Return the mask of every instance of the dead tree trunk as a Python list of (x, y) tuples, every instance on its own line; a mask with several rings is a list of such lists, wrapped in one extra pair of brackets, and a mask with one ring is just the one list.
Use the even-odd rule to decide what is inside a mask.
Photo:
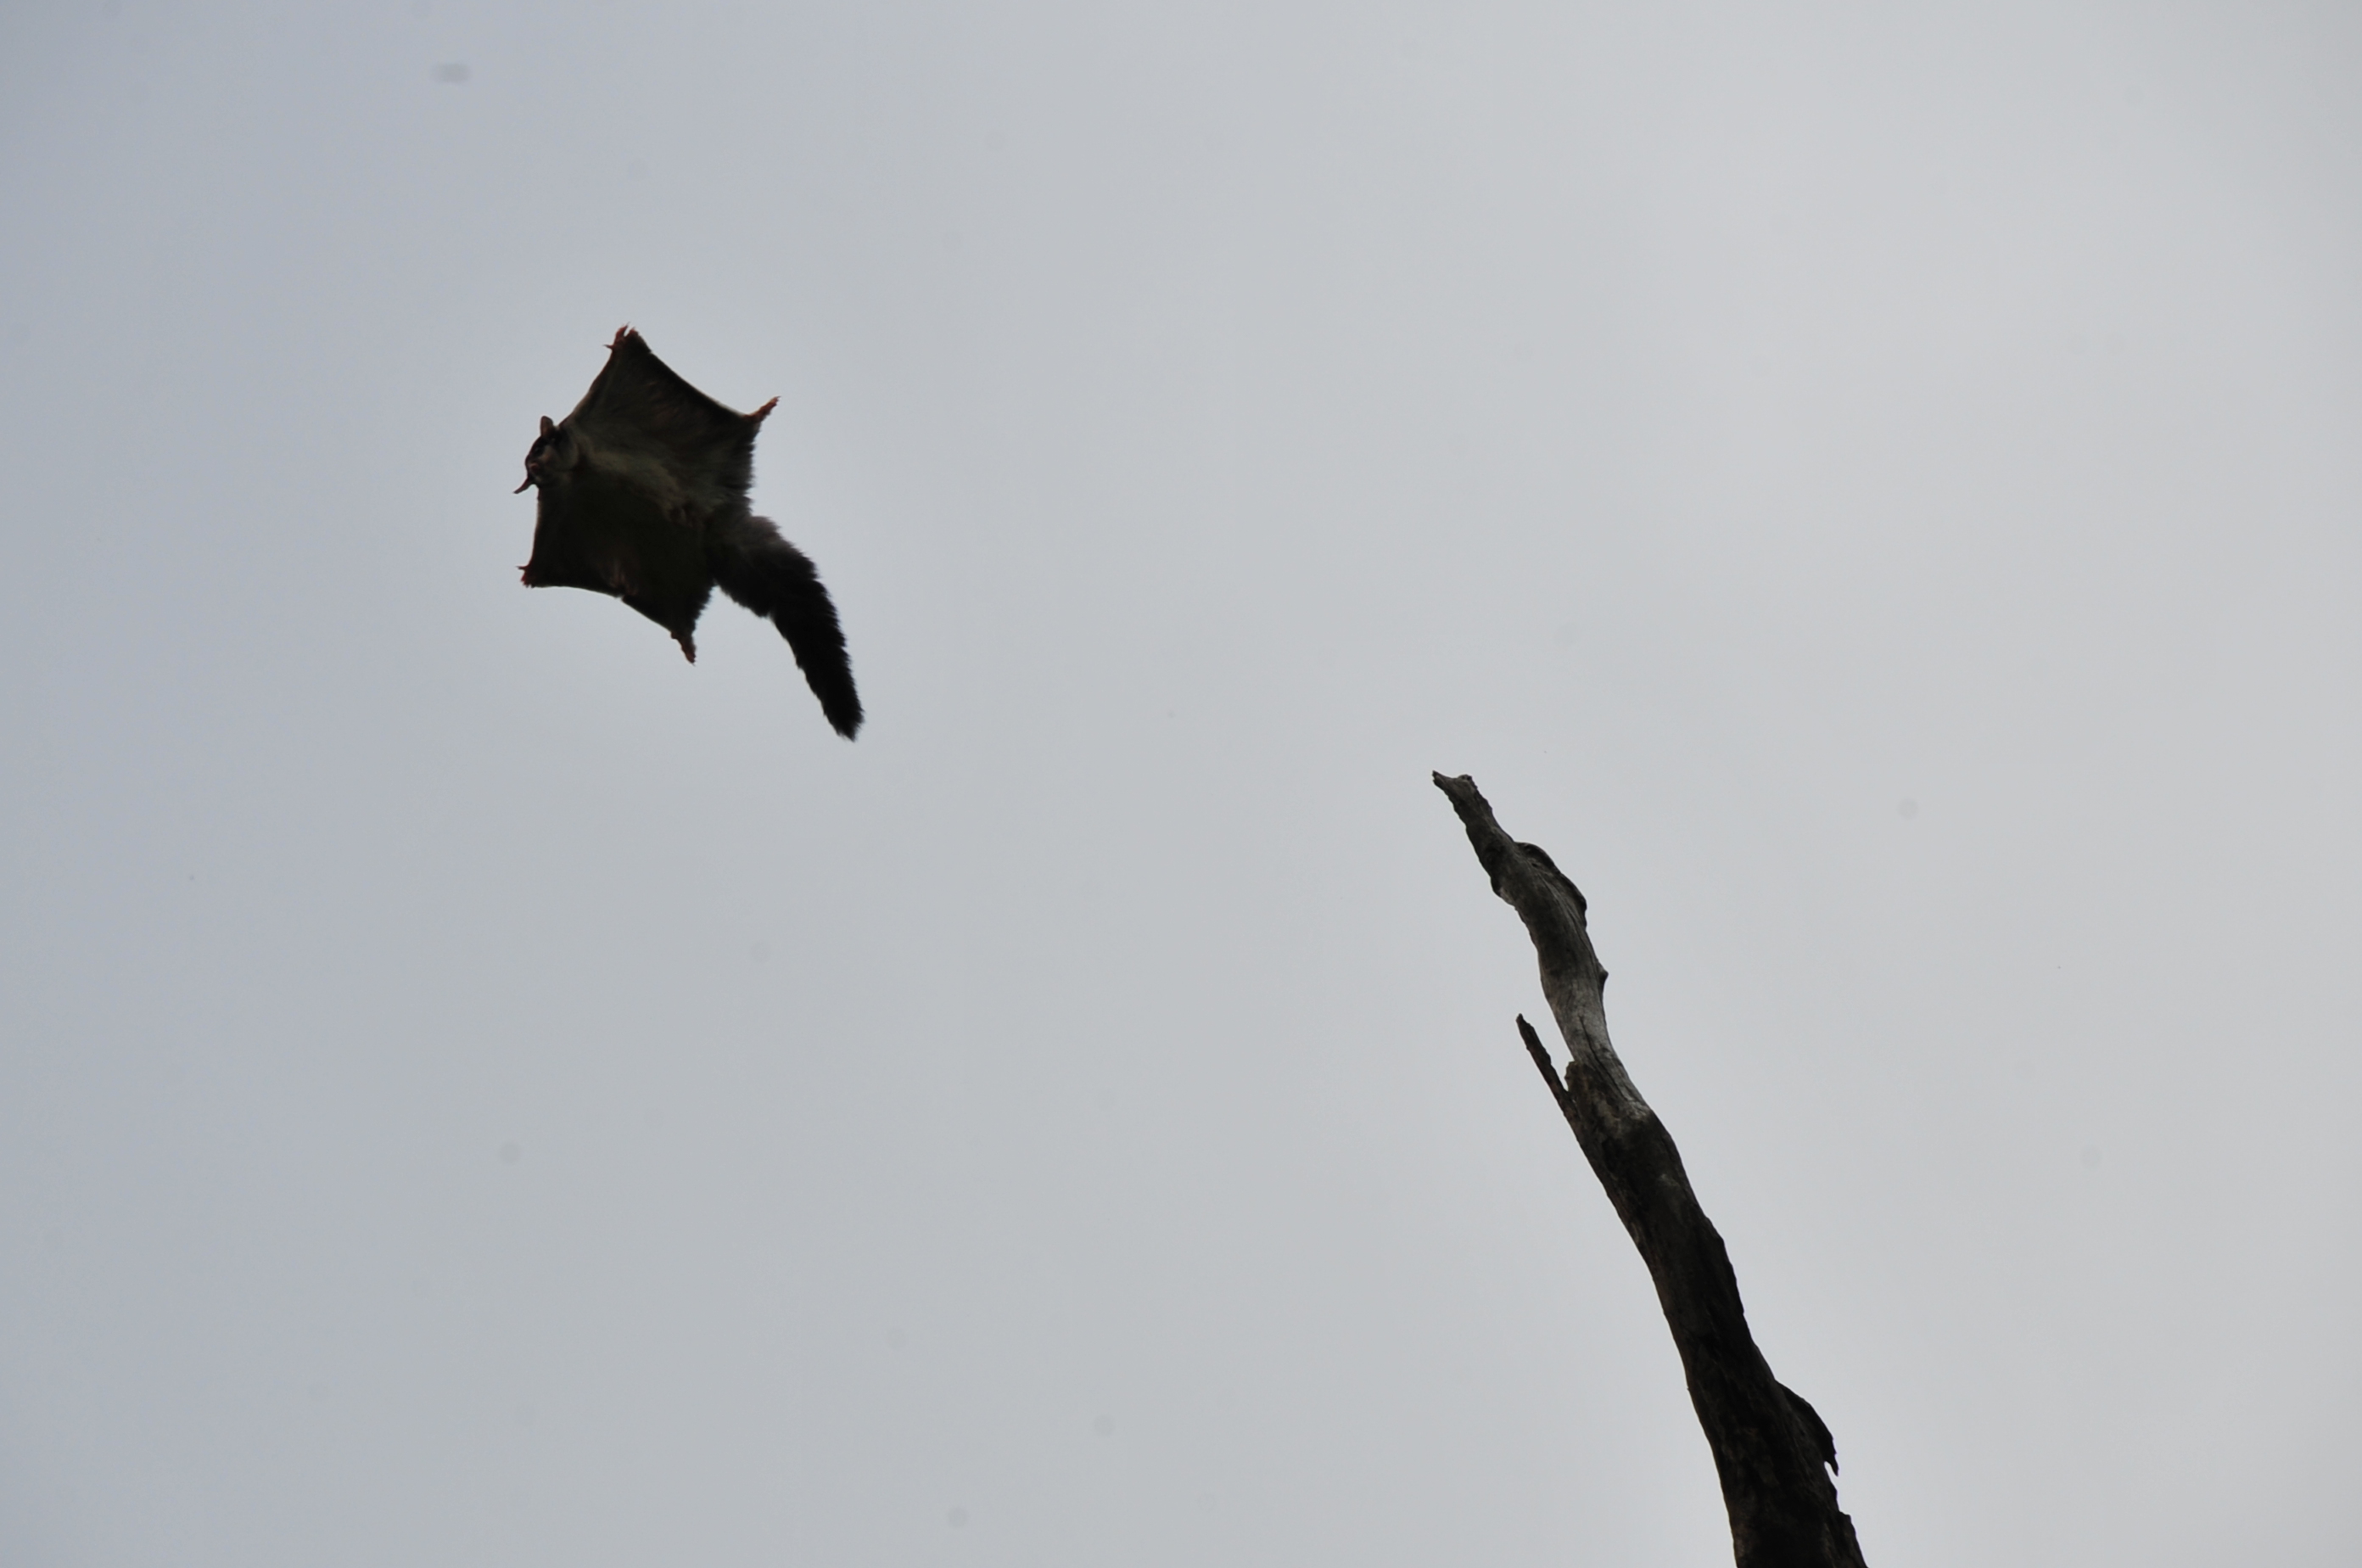
[(1518, 910), (1536, 947), (1544, 992), (1572, 1057), (1561, 1079), (1540, 1041), (1522, 1016), (1517, 1020), (1524, 1042), (1648, 1267), (1682, 1362), (1693, 1404), (1714, 1455), (1732, 1529), (1737, 1568), (1864, 1568), (1850, 1518), (1839, 1509), (1832, 1475), (1838, 1465), (1831, 1434), (1811, 1406), (1775, 1379), (1749, 1332), (1725, 1244), (1696, 1200), (1672, 1138), (1631, 1082), (1611, 1045), (1604, 1014), (1605, 971), (1588, 940), (1586, 900), (1541, 848), (1511, 840), (1470, 778), (1433, 776), (1457, 812), (1496, 895)]

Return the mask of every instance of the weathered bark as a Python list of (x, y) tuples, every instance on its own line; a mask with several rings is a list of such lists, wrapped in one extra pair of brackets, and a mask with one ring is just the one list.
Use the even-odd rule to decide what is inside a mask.
[(1610, 1043), (1602, 999), (1606, 977), (1588, 938), (1586, 900), (1540, 847), (1511, 840), (1470, 778), (1438, 775), (1433, 780), (1452, 802), (1496, 894), (1518, 911), (1536, 948), (1544, 992), (1572, 1057), (1562, 1078), (1529, 1023), (1517, 1020), (1523, 1040), (1650, 1271), (1683, 1364), (1693, 1403), (1715, 1459), (1731, 1526), (1738, 1568), (1864, 1568), (1860, 1548), (1831, 1477), (1837, 1467), (1833, 1439), (1812, 1407), (1776, 1380), (1752, 1339), (1723, 1241), (1696, 1201), (1673, 1141), (1631, 1082)]

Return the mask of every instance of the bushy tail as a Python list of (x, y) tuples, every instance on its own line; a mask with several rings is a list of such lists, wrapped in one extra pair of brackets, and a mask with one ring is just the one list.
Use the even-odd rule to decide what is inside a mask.
[(810, 558), (784, 538), (767, 518), (745, 517), (709, 533), (708, 561), (718, 586), (733, 600), (777, 625), (833, 727), (849, 740), (864, 720), (845, 644), (833, 603)]

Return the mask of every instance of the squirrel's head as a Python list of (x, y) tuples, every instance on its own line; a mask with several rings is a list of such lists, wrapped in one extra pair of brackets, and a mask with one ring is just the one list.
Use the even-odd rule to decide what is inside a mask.
[(579, 462), (578, 445), (570, 429), (557, 424), (546, 415), (541, 419), (541, 432), (528, 450), (524, 460), (525, 479), (517, 488), (517, 493), (542, 483), (548, 478), (564, 473)]

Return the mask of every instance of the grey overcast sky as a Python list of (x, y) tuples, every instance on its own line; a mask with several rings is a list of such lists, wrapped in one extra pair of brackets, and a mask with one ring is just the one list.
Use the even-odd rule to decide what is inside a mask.
[[(1644, 1272), (1519, 1051), (1511, 1017), (1540, 1010), (1530, 952), (1427, 775), (1465, 771), (1588, 892), (1618, 1043), (1728, 1240), (1760, 1341), (1838, 1434), (1843, 1496), (1873, 1564), (2350, 1564), (2362, 1560), (2362, 1142), (2356, 1139), (2362, 559), (2362, 13), (2345, 6), (794, 5), (44, 5), (0, 10), (0, 1557), (27, 1568), (461, 1564), (1708, 1564), (1729, 1560), (1718, 1492)], [(657, 627), (592, 594), (520, 589), (534, 497), (511, 495), (538, 416), (567, 412), (627, 320), (694, 383), (741, 409), (775, 395), (754, 491), (835, 591), (873, 720), (856, 745), (833, 736), (770, 629), (718, 603), (692, 669)]]

